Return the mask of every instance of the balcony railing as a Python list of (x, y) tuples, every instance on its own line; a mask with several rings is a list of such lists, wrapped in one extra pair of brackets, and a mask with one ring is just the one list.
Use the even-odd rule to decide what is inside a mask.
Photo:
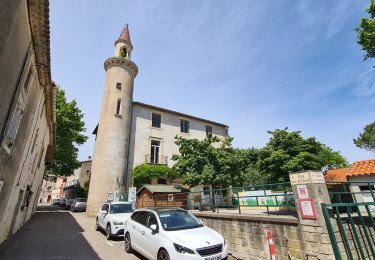
[(146, 154), (145, 157), (145, 163), (150, 164), (157, 164), (168, 165), (168, 156), (158, 156), (156, 157), (149, 154)]

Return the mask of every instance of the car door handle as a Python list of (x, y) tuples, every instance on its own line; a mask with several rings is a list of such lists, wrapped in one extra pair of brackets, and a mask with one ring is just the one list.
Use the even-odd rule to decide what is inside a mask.
[(142, 235), (145, 235), (145, 231), (142, 231)]

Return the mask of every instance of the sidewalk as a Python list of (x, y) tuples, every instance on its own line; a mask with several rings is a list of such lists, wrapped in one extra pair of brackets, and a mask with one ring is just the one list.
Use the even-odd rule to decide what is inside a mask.
[(29, 222), (12, 237), (5, 241), (0, 247), (0, 259), (11, 260), (19, 259), (38, 260), (70, 259), (91, 260), (107, 259), (114, 260), (130, 260), (143, 259), (134, 255), (129, 255), (124, 252), (123, 241), (107, 241), (104, 235), (100, 232), (94, 230), (95, 218), (86, 217), (83, 213), (73, 213), (62, 210), (58, 207), (43, 206), (38, 208), (38, 210)]

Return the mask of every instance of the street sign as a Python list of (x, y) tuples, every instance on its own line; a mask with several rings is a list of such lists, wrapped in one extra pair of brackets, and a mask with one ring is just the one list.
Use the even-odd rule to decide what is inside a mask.
[(136, 200), (136, 187), (130, 187), (129, 190), (128, 198), (128, 202), (132, 202), (131, 203), (135, 204)]

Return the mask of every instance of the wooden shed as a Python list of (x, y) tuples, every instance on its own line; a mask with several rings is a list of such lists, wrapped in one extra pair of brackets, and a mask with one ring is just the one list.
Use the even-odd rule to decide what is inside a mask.
[(168, 207), (175, 207), (186, 208), (188, 196), (188, 190), (178, 185), (144, 185), (137, 193), (137, 200), (136, 204), (137, 208)]

